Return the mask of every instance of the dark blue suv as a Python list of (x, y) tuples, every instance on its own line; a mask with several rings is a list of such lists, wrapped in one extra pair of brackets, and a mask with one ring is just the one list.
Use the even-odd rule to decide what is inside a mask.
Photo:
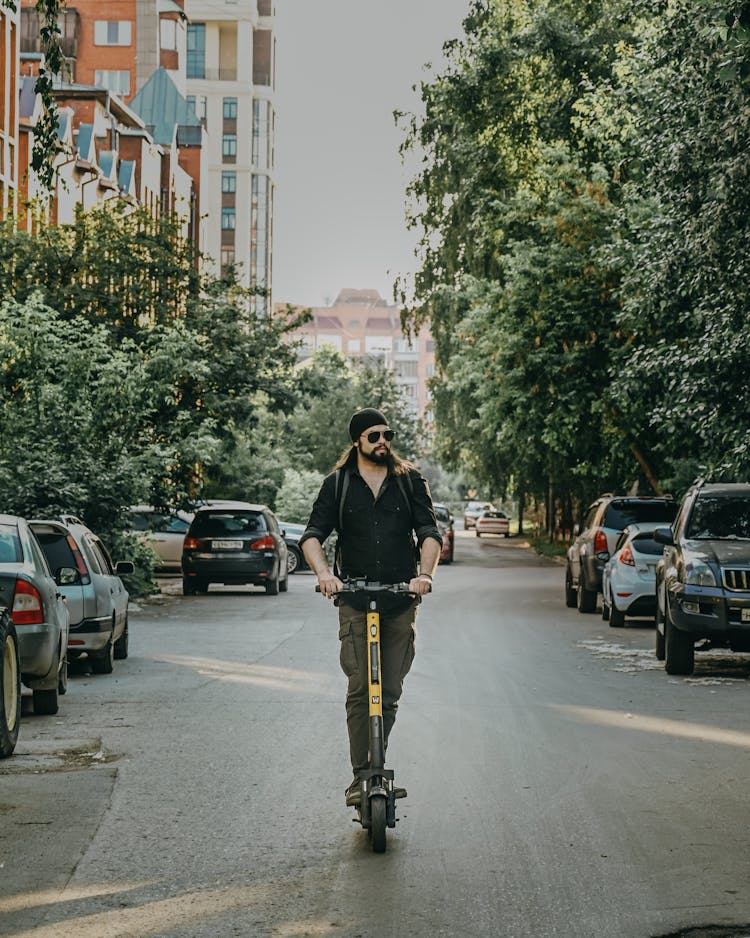
[(734, 651), (750, 652), (750, 484), (698, 482), (686, 492), (673, 526), (656, 529), (653, 538), (666, 547), (656, 570), (656, 656), (665, 661), (666, 673), (687, 675), (694, 671), (695, 641), (707, 640), (707, 647), (727, 647)]

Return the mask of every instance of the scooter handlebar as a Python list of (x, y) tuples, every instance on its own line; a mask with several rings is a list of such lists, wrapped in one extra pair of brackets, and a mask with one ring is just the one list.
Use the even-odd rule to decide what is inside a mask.
[[(416, 595), (413, 590), (409, 590), (409, 584), (405, 582), (393, 584), (386, 584), (375, 581), (357, 580), (345, 580), (343, 589), (336, 592), (337, 595), (360, 593), (381, 593), (386, 592), (394, 594), (405, 594)], [(320, 592), (320, 585), (315, 585), (315, 591)]]

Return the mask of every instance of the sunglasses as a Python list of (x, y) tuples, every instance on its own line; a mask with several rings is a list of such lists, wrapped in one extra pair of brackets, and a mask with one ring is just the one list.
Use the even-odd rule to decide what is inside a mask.
[(374, 444), (380, 439), (381, 435), (385, 441), (389, 442), (393, 440), (395, 434), (392, 429), (387, 429), (383, 431), (372, 431), (366, 434), (366, 437), (369, 443)]

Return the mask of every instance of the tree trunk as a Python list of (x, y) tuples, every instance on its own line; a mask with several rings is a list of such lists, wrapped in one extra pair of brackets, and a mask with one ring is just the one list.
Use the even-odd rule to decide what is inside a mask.
[(518, 531), (519, 535), (524, 535), (523, 524), (523, 519), (525, 508), (525, 493), (522, 489), (519, 493), (518, 504), (519, 519), (518, 526)]
[(636, 442), (631, 442), (630, 447), (631, 451), (634, 455), (650, 484), (656, 496), (663, 496), (663, 491), (654, 473), (652, 468), (645, 455)]

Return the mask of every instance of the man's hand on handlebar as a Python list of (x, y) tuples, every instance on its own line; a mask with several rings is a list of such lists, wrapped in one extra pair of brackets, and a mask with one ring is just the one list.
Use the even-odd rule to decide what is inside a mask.
[(432, 590), (432, 578), (426, 574), (421, 574), (409, 581), (409, 590), (418, 595), (424, 595), (428, 593)]
[(318, 575), (318, 582), (321, 594), (328, 598), (332, 598), (345, 587), (342, 581), (332, 573), (329, 570), (326, 574)]

